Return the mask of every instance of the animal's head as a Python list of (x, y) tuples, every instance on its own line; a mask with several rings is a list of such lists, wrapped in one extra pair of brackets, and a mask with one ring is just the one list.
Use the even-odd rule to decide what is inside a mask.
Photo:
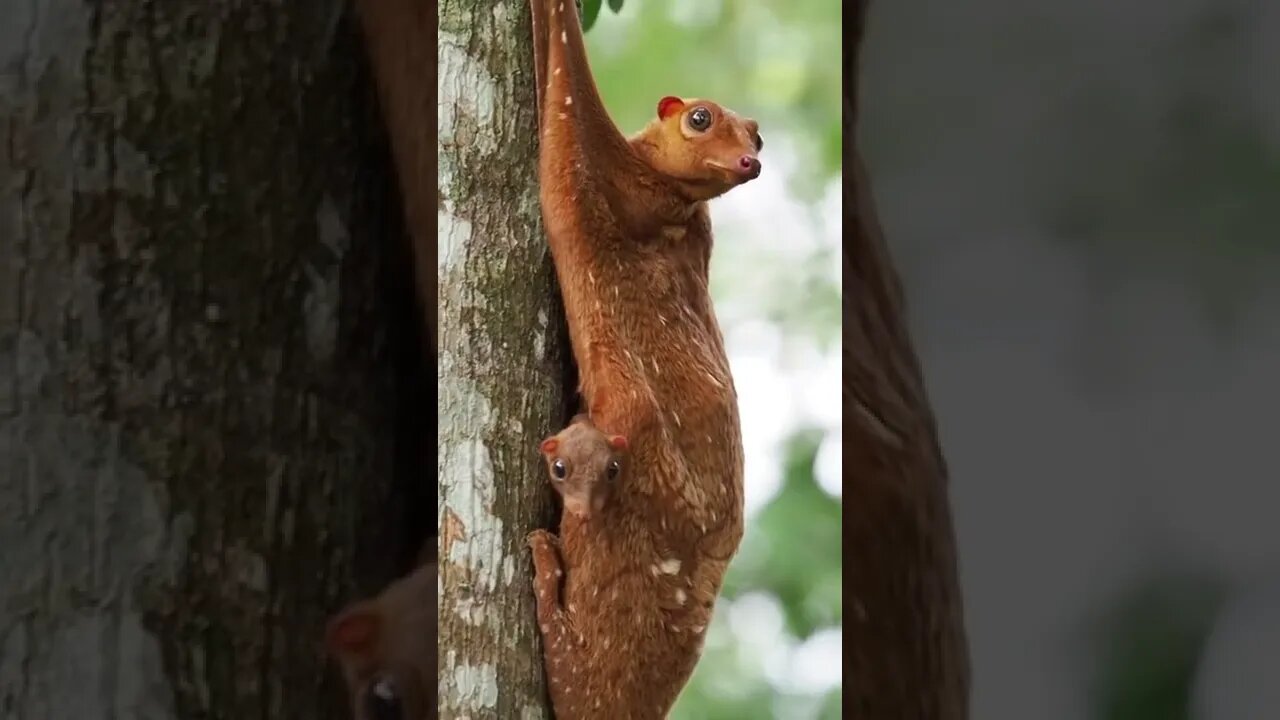
[(576, 420), (558, 434), (541, 441), (540, 450), (546, 462), (552, 486), (562, 497), (565, 511), (587, 520), (601, 512), (614, 492), (621, 478), (627, 447), (627, 440), (621, 435), (605, 435), (587, 420)]
[(326, 649), (341, 665), (355, 720), (435, 720), (438, 716), (436, 704), (436, 565), (424, 565), (412, 575), (391, 585), (379, 597), (352, 603), (329, 621), (325, 636)]
[(759, 154), (763, 146), (757, 122), (711, 101), (666, 96), (657, 103), (657, 117), (640, 135), (650, 147), (649, 160), (657, 170), (679, 181), (694, 198), (705, 200), (716, 197), (759, 176), (761, 169)]

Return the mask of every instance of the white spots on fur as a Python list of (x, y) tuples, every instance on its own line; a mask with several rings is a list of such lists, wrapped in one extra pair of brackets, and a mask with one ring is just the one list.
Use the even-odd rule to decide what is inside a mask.
[(596, 279), (592, 271), (589, 268), (587, 271), (588, 278), (591, 285), (595, 285)]
[(683, 589), (677, 588), (675, 592), (675, 600), (677, 604), (682, 605), (684, 604), (687, 598), (686, 594)]
[(671, 411), (671, 415), (677, 427), (683, 427), (679, 416), (677, 412)]
[(562, 112), (558, 112), (560, 113), (557, 113), (558, 119), (563, 120), (567, 119), (567, 114)]
[(681, 561), (677, 558), (669, 558), (662, 561), (659, 567), (664, 574), (673, 575), (679, 572), (681, 565)]
[(564, 103), (567, 107), (568, 106), (573, 104), (573, 100), (571, 95), (567, 95), (566, 94)]
[(558, 568), (557, 567), (554, 571), (554, 576), (557, 578), (561, 577), (563, 574), (562, 570)]
[(718, 389), (724, 390), (724, 385), (719, 382), (709, 371), (704, 371), (707, 378)]
[(553, 72), (553, 76), (557, 76), (561, 73), (561, 68), (557, 67), (556, 67)]
[(567, 33), (563, 30), (561, 33), (562, 44), (568, 45), (567, 44)]
[(660, 376), (660, 371), (659, 366), (656, 359), (651, 359), (651, 363), (655, 376)]
[(650, 565), (650, 570), (651, 574), (655, 577), (659, 575), (660, 571), (657, 565)]

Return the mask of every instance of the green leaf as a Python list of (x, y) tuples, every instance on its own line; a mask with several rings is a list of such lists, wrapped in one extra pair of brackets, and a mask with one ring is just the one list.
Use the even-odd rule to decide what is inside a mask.
[(608, 5), (611, 10), (615, 13), (619, 13), (623, 6), (623, 0), (608, 0)]
[(1210, 631), (1221, 601), (1222, 588), (1215, 578), (1173, 572), (1154, 576), (1135, 586), (1106, 611), (1095, 626), (1095, 638), (1101, 642), (1101, 656), (1091, 663), (1097, 674), (1094, 681), (1095, 716), (1104, 720), (1184, 720), (1191, 717), (1191, 688), (1204, 643)]
[(787, 632), (802, 640), (823, 627), (839, 625), (842, 619), (841, 550), (841, 504), (818, 486), (813, 478), (813, 464), (824, 433), (813, 428), (801, 428), (790, 440), (786, 455), (783, 488), (749, 526), (740, 551), (725, 580), (724, 594), (731, 598), (752, 590), (764, 590), (773, 594), (781, 603)]
[(585, 31), (589, 30), (595, 23), (600, 11), (602, 3), (602, 0), (581, 0), (580, 6), (582, 15), (582, 24)]

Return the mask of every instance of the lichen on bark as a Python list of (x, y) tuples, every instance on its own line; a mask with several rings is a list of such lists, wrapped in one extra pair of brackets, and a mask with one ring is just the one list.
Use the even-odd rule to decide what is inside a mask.
[(541, 663), (536, 638), (525, 534), (549, 520), (550, 507), (536, 453), (536, 442), (564, 418), (563, 384), (566, 345), (551, 262), (542, 233), (536, 183), (536, 133), (531, 66), (531, 38), (526, 4), (519, 1), (452, 0), (441, 3), (438, 56), (440, 197), (438, 278), (440, 334), (438, 359), (441, 587), (441, 718), (545, 718)]

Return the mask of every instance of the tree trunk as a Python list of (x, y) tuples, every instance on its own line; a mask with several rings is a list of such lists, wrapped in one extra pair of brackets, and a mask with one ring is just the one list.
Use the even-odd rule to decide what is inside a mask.
[(341, 0), (289, 3), (0, 1), (0, 433), (0, 717), (27, 720), (118, 718), (338, 718), (346, 713), (319, 649), (323, 623), (345, 600), (372, 592), (405, 569), (419, 539), (407, 535), (393, 432), (417, 346), (403, 232), (357, 30)]
[(567, 344), (551, 262), (542, 231), (536, 181), (536, 126), (529, 13), (524, 0), (445, 0), (439, 13), (439, 263), (438, 456), (442, 595), (440, 608), (441, 718), (538, 718), (547, 716), (525, 538), (532, 529), (550, 525), (551, 504), (536, 444), (565, 420), (564, 388)]
[(908, 335), (902, 288), (881, 232), (865, 170), (857, 146), (857, 60), (868, 2), (855, 3), (851, 46), (846, 44), (844, 79), (846, 169), (853, 175), (845, 184), (844, 316), (845, 539), (852, 622), (846, 629), (852, 663), (846, 694), (854, 717), (864, 720), (964, 720), (968, 717), (969, 671), (954, 537), (947, 493), (947, 472), (918, 361)]

